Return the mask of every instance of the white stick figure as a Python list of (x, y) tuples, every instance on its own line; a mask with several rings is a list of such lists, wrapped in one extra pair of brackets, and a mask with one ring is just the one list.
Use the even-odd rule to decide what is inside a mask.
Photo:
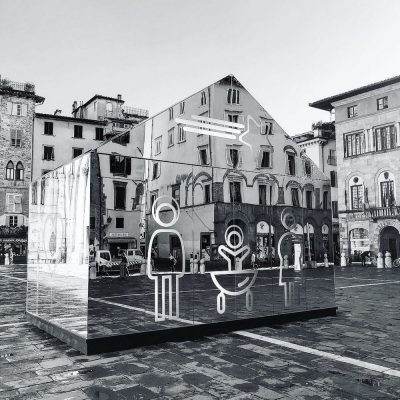
[[(223, 314), (225, 311), (225, 295), (238, 296), (246, 292), (246, 306), (247, 310), (252, 311), (253, 307), (253, 295), (251, 289), (256, 279), (259, 270), (242, 270), (242, 265), (243, 261), (250, 252), (249, 246), (242, 246), (244, 237), (242, 229), (236, 225), (231, 225), (225, 232), (225, 240), (228, 247), (224, 245), (219, 245), (218, 252), (228, 263), (228, 271), (221, 271), (211, 272), (211, 277), (215, 285), (220, 291), (217, 297), (217, 310), (219, 314)], [(236, 282), (237, 290), (234, 291), (226, 289), (218, 279), (218, 277), (227, 275), (245, 276), (245, 278), (241, 281)], [(232, 270), (232, 260), (230, 256), (234, 257), (236, 269)], [(237, 244), (232, 238), (237, 237)], [(242, 255), (241, 256), (237, 258), (238, 255)]]
[[(184, 243), (181, 235), (176, 229), (157, 229), (152, 235), (149, 241), (146, 268), (147, 277), (155, 281), (155, 321), (163, 321), (167, 318), (166, 307), (166, 285), (168, 285), (168, 317), (171, 318), (174, 316), (178, 318), (179, 316), (179, 279), (184, 276), (185, 268), (185, 254)], [(178, 272), (158, 272), (152, 271), (152, 244), (157, 235), (163, 233), (175, 234), (180, 240), (182, 251), (182, 270)], [(180, 209), (176, 200), (168, 196), (159, 196), (154, 202), (152, 208), (152, 215), (157, 224), (165, 228), (168, 228), (172, 226), (178, 221), (180, 214)], [(163, 222), (160, 218), (160, 212), (163, 208), (172, 211), (173, 215), (171, 222)], [(175, 275), (175, 316), (173, 312), (173, 288), (172, 279)], [(159, 313), (159, 280), (161, 276), (161, 313)], [(166, 202), (157, 205), (160, 199), (170, 199), (172, 203)]]

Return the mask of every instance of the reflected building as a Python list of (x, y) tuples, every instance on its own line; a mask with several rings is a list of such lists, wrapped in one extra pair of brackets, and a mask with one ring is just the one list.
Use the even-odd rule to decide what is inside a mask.
[(312, 130), (304, 133), (293, 136), (293, 139), (306, 153), (323, 173), (329, 177), (331, 189), (330, 192), (331, 196), (330, 203), (327, 197), (322, 198), (322, 209), (331, 209), (332, 217), (332, 238), (337, 262), (340, 249), (339, 230), (338, 207), (338, 200), (337, 185), (338, 187), (337, 170), (336, 143), (335, 128), (334, 122), (320, 122), (312, 124)]
[(365, 252), (390, 252), (393, 259), (400, 257), (400, 229), (398, 204), (400, 196), (398, 181), (400, 174), (398, 163), (400, 136), (400, 116), (399, 111), (400, 77), (399, 76), (374, 83), (323, 99), (313, 102), (309, 106), (335, 113), (335, 119), (338, 168), (338, 192), (341, 250), (354, 261), (361, 261), (361, 255)]

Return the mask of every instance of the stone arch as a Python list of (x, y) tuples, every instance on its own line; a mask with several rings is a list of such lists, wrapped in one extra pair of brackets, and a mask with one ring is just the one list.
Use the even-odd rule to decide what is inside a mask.
[(289, 145), (286, 145), (285, 147), (284, 145), (283, 152), (290, 151), (291, 151), (297, 156), (298, 154), (296, 150), (293, 146)]
[(225, 181), (227, 177), (235, 177), (235, 174), (237, 178), (238, 177), (243, 178), (247, 187), (252, 187), (248, 185), (248, 181), (246, 175), (239, 171), (232, 169), (228, 169), (224, 174), (223, 178), (223, 182)]
[(279, 185), (279, 183), (276, 177), (272, 175), (269, 175), (264, 173), (260, 173), (255, 175), (252, 181), (252, 185), (253, 187), (257, 179), (262, 178), (264, 178), (269, 181), (272, 181), (278, 185)]
[(301, 190), (302, 192), (303, 190), (303, 189), (302, 185), (298, 182), (294, 180), (290, 180), (286, 185), (286, 190), (289, 187), (295, 187)]

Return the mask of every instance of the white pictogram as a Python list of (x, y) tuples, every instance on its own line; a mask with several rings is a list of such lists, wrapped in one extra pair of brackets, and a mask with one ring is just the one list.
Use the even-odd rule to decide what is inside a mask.
[(278, 243), (278, 255), (280, 260), (279, 275), (279, 286), (283, 286), (284, 290), (284, 295), (285, 307), (288, 307), (292, 305), (295, 294), (295, 281), (285, 282), (283, 280), (283, 270), (284, 264), (283, 257), (281, 253), (281, 244), (285, 238), (291, 238), (295, 241), (297, 239), (296, 235), (292, 232), (285, 232), (281, 237)]
[(199, 134), (203, 134), (218, 137), (220, 138), (237, 140), (244, 144), (252, 149), (251, 144), (243, 140), (243, 137), (249, 133), (250, 129), (250, 120), (259, 128), (262, 126), (252, 116), (248, 115), (247, 118), (247, 128), (245, 131), (245, 125), (237, 122), (230, 122), (223, 120), (201, 116), (192, 115), (192, 120), (185, 120), (177, 117), (174, 121), (178, 124), (184, 124), (183, 131)]
[[(218, 252), (228, 263), (228, 271), (216, 271), (210, 273), (213, 282), (220, 291), (217, 297), (217, 310), (219, 314), (223, 314), (225, 311), (225, 296), (238, 296), (246, 292), (246, 307), (250, 312), (253, 308), (253, 294), (251, 289), (256, 279), (259, 270), (242, 270), (242, 264), (244, 260), (250, 252), (249, 246), (246, 245), (242, 247), (244, 237), (242, 229), (236, 225), (232, 225), (225, 230), (225, 239), (227, 246), (221, 244), (218, 248)], [(235, 282), (238, 290), (229, 290), (224, 287), (222, 281), (225, 276), (245, 277), (243, 278), (245, 279)], [(232, 270), (232, 257), (235, 264)]]
[[(155, 281), (155, 321), (164, 321), (168, 315), (169, 318), (175, 317), (179, 318), (179, 279), (184, 276), (185, 266), (185, 254), (184, 243), (181, 235), (176, 229), (167, 229), (172, 226), (178, 221), (180, 214), (180, 209), (178, 204), (175, 199), (168, 196), (159, 196), (154, 202), (152, 208), (152, 214), (155, 222), (164, 229), (158, 229), (154, 231), (149, 241), (147, 259), (146, 272), (148, 277)], [(181, 271), (175, 272), (175, 269), (171, 272), (158, 272), (152, 271), (152, 245), (157, 234), (167, 233), (176, 235), (180, 240), (182, 251), (182, 266)], [(173, 216), (170, 222), (163, 222), (160, 217), (160, 212), (162, 209), (171, 211)], [(175, 277), (175, 315), (173, 311), (173, 277)], [(159, 281), (161, 277), (161, 312), (159, 312)], [(168, 313), (166, 309), (166, 289), (168, 294)], [(165, 202), (158, 204), (161, 199), (171, 200), (171, 203)]]

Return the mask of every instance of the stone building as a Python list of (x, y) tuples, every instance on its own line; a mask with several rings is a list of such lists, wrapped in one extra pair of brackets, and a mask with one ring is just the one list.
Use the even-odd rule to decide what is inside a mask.
[(310, 106), (335, 113), (336, 143), (338, 166), (338, 200), (341, 250), (353, 260), (359, 261), (362, 253), (367, 251), (382, 252), (390, 251), (394, 259), (400, 257), (400, 209), (397, 204), (400, 200), (400, 168), (399, 164), (400, 126), (400, 75), (311, 103)]
[(25, 256), (27, 240), (28, 206), (28, 187), (31, 180), (32, 168), (32, 139), (35, 110), (35, 105), (43, 103), (44, 98), (35, 94), (35, 85), (28, 83), (20, 83), (0, 78), (0, 146), (1, 150), (0, 165), (0, 253), (4, 253), (11, 246), (16, 256)]
[(338, 205), (338, 197), (337, 188), (338, 184), (337, 175), (337, 166), (336, 145), (335, 126), (334, 122), (317, 122), (312, 125), (312, 130), (304, 133), (293, 136), (293, 140), (300, 146), (317, 166), (320, 170), (330, 178), (331, 194), (331, 201), (328, 205), (328, 198), (323, 199), (323, 208), (327, 209), (330, 208), (332, 213), (332, 235), (334, 246), (333, 252), (338, 255), (340, 247), (339, 232)]
[(119, 133), (127, 131), (135, 125), (148, 117), (148, 110), (125, 106), (120, 94), (115, 98), (100, 95), (96, 95), (79, 106), (75, 100), (72, 107), (72, 116), (61, 115), (61, 110), (56, 110), (54, 114), (48, 114), (36, 113), (34, 122), (33, 155), (34, 162), (32, 175), (34, 181), (45, 173), (69, 162), (74, 158), (98, 146), (111, 137)]

